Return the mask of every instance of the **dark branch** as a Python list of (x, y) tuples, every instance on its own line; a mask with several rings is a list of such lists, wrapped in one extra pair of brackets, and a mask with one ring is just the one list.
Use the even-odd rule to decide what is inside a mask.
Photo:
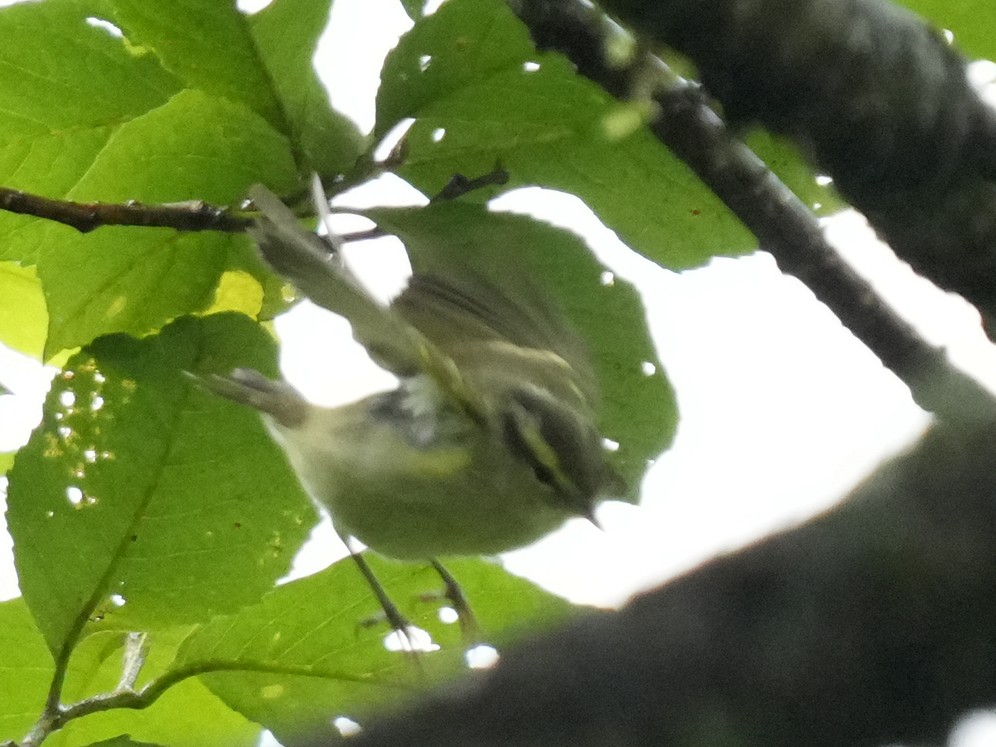
[(419, 744), (447, 747), (653, 745), (764, 745), (768, 747), (877, 747), (883, 744), (937, 744), (963, 711), (996, 702), (996, 552), (996, 495), (990, 456), (996, 452), (996, 427), (979, 429), (937, 428), (914, 452), (883, 467), (840, 508), (814, 522), (712, 562), (636, 600), (619, 612), (592, 615), (505, 653), (495, 670), (461, 683), (392, 718), (373, 723), (349, 744), (359, 747), (386, 747)]
[[(0, 186), (0, 210), (37, 217), (67, 225), (82, 233), (87, 233), (103, 226), (163, 227), (183, 231), (217, 231), (235, 233), (244, 232), (255, 221), (253, 216), (233, 214), (229, 208), (213, 206), (200, 201), (152, 205), (131, 201), (124, 203), (83, 203), (49, 198)], [(474, 179), (457, 174), (431, 201), (451, 200), (487, 186), (506, 184), (509, 174), (499, 166), (490, 172)], [(344, 237), (344, 241), (360, 241), (381, 236), (386, 234), (373, 230)]]
[(509, 178), (508, 172), (498, 164), (492, 171), (477, 177), (472, 178), (459, 174), (453, 175), (447, 184), (435, 195), (431, 198), (430, 202), (438, 202), (452, 200), (479, 189), (489, 186), (498, 186), (506, 184)]
[[(996, 413), (996, 405), (986, 391), (949, 364), (943, 352), (928, 346), (910, 326), (881, 301), (870, 285), (845, 264), (827, 241), (816, 218), (743, 143), (734, 137), (695, 86), (679, 81), (654, 95), (658, 110), (650, 124), (653, 133), (703, 180), (759, 239), (761, 247), (772, 254), (783, 271), (802, 280), (878, 358), (910, 388), (919, 406), (948, 419), (989, 419)], [(600, 14), (577, 0), (525, 0), (516, 6), (520, 17), (530, 29), (538, 48), (559, 50), (577, 64), (580, 71), (618, 97), (645, 85), (646, 69), (642, 60), (627, 69), (611, 64), (604, 53), (598, 58), (591, 50), (605, 50), (609, 30)]]
[(84, 234), (102, 226), (120, 225), (125, 226), (164, 227), (184, 231), (202, 231), (243, 232), (252, 222), (252, 218), (232, 214), (228, 208), (216, 207), (197, 201), (170, 204), (150, 205), (134, 202), (119, 204), (97, 203), (82, 203), (48, 198), (0, 186), (0, 210), (37, 217), (65, 224)]
[(748, 4), (737, 0), (604, 0), (603, 4), (644, 34), (684, 52), (694, 60), (710, 93), (720, 101), (731, 121), (744, 125), (757, 122), (798, 142), (824, 173), (832, 176), (838, 189), (870, 222), (900, 257), (942, 288), (960, 293), (981, 310), (992, 338), (996, 309), (996, 115), (971, 88), (965, 75), (965, 60), (919, 17), (885, 0), (757, 0)]

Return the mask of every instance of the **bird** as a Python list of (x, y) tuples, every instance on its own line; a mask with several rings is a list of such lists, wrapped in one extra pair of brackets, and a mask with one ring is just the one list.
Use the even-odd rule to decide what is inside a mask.
[(292, 211), (268, 189), (257, 184), (248, 193), (260, 216), (248, 231), (267, 264), (316, 304), (344, 317), (373, 360), (398, 378), (397, 388), (336, 407), (315, 406), (286, 381), (269, 379), (249, 368), (202, 378), (202, 384), (212, 392), (260, 411), (307, 493), (329, 516), (344, 542), (353, 537), (381, 555), (404, 560), (433, 560), (444, 556), (493, 555), (531, 543), (575, 516), (593, 520), (596, 503), (620, 488), (596, 423), (598, 391), (588, 350), (551, 299), (526, 272), (506, 261), (454, 256), (424, 272), (415, 271), (402, 292), (388, 305), (377, 300), (345, 264), (339, 241), (304, 229)]

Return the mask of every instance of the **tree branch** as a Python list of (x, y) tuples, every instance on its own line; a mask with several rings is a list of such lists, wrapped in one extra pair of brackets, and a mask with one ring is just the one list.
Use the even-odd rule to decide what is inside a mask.
[(958, 714), (996, 700), (996, 552), (996, 493), (990, 456), (996, 452), (996, 426), (972, 429), (938, 426), (913, 452), (884, 466), (835, 511), (811, 523), (709, 563), (613, 612), (591, 615), (504, 653), (495, 670), (469, 678), (401, 713), (371, 725), (349, 743), (358, 747), (431, 744), (437, 747), (649, 745), (764, 745), (768, 747), (875, 747), (889, 743), (940, 743)]
[(884, 0), (794, 0), (759, 0), (746, 4), (737, 0), (604, 0), (603, 5), (645, 34), (692, 57), (708, 90), (721, 102), (731, 122), (742, 124), (757, 122), (798, 142), (903, 260), (944, 289), (956, 291), (979, 308), (992, 338), (996, 307), (996, 115), (968, 85), (963, 58), (917, 16)]
[[(653, 133), (703, 180), (760, 240), (761, 247), (773, 255), (782, 271), (801, 279), (880, 360), (909, 387), (918, 405), (944, 418), (954, 420), (992, 419), (996, 413), (996, 405), (990, 395), (970, 378), (950, 365), (943, 352), (926, 344), (910, 326), (883, 303), (871, 286), (854, 272), (828, 243), (816, 218), (741, 141), (734, 137), (707, 103), (698, 88), (682, 80), (670, 80), (652, 94), (658, 107), (650, 123)], [(647, 86), (647, 69), (644, 59), (624, 68), (612, 63), (605, 52), (610, 29), (601, 14), (578, 0), (520, 0), (512, 5), (529, 28), (538, 47), (560, 51), (570, 58), (582, 73), (620, 98)]]
[(19, 214), (30, 215), (65, 224), (84, 234), (102, 226), (116, 225), (171, 228), (184, 231), (197, 231), (210, 230), (228, 232), (242, 232), (253, 222), (251, 217), (231, 214), (229, 208), (212, 206), (200, 201), (157, 205), (147, 205), (133, 201), (121, 204), (99, 203), (82, 203), (48, 198), (0, 186), (0, 210)]

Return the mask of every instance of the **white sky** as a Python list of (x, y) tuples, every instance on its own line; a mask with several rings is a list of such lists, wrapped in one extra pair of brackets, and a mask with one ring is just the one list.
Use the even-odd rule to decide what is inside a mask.
[[(707, 267), (676, 276), (631, 253), (575, 198), (557, 193), (545, 196), (517, 193), (499, 199), (501, 209), (531, 211), (582, 234), (619, 275), (639, 282), (661, 359), (676, 390), (682, 418), (675, 446), (657, 462), (644, 484), (642, 505), (604, 504), (597, 513), (603, 532), (580, 520), (531, 547), (505, 555), (507, 567), (576, 602), (617, 605), (632, 594), (720, 552), (728, 551), (823, 510), (885, 457), (911, 443), (928, 422), (904, 388), (799, 282), (781, 275), (768, 255), (716, 260)], [(831, 221), (827, 231), (845, 255), (934, 344), (947, 346), (954, 360), (980, 376), (996, 382), (996, 354), (980, 330), (977, 314), (966, 304), (916, 277), (876, 241), (859, 216), (849, 214)], [(343, 32), (324, 40), (317, 64), (338, 108), (370, 128), (380, 61), (409, 23), (394, 0), (336, 0), (332, 27)], [(281, 324), (287, 375), (307, 393), (321, 400), (356, 399), (377, 371), (365, 367), (344, 324), (318, 309), (302, 307)], [(19, 394), (0, 403), (0, 450), (15, 448), (38, 419), (43, 386), (37, 368), (0, 350), (0, 379)], [(314, 569), (341, 553), (338, 542), (326, 524), (299, 564)], [(330, 349), (318, 367), (307, 341), (327, 325), (337, 329), (343, 346)], [(0, 599), (17, 595), (9, 544), (0, 534)], [(352, 200), (384, 203), (406, 198), (406, 192), (389, 179)], [(385, 293), (398, 289), (404, 276), (397, 270), (372, 280)], [(386, 260), (368, 242), (358, 263), (382, 267)], [(965, 731), (953, 745), (980, 744)]]

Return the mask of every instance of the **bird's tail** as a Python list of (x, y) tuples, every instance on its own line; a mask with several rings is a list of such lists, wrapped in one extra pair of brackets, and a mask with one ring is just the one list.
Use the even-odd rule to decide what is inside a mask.
[(285, 382), (268, 379), (253, 369), (237, 369), (226, 375), (212, 374), (208, 376), (189, 374), (202, 387), (213, 393), (268, 414), (284, 427), (293, 428), (303, 423), (307, 413), (307, 403), (295, 389)]

